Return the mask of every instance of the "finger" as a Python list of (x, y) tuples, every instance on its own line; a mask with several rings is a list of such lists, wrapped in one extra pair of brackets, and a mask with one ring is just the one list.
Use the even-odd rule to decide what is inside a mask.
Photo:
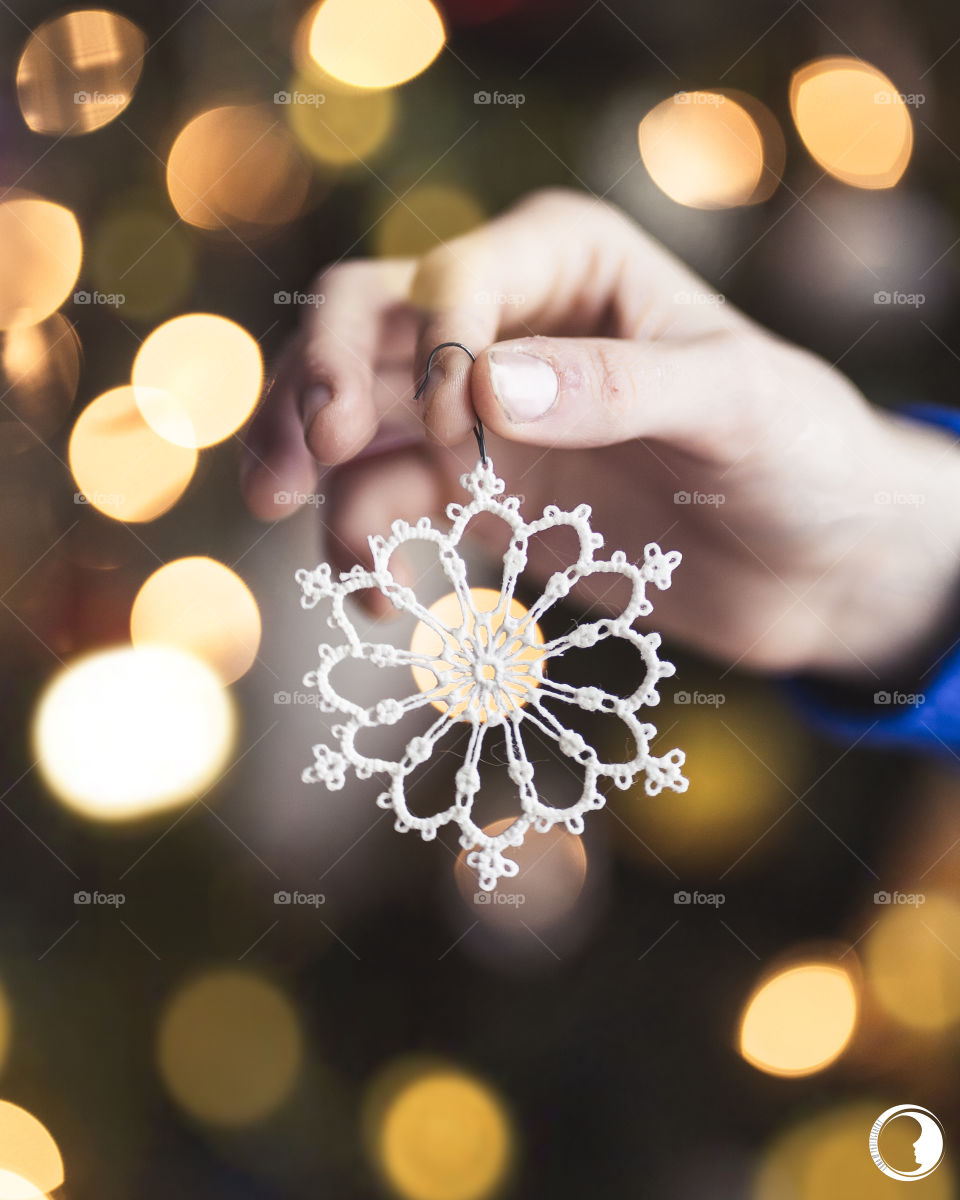
[(378, 262), (356, 262), (341, 264), (322, 274), (315, 287), (323, 302), (315, 305), (306, 319), (302, 336), (297, 399), (308, 449), (319, 462), (330, 464), (346, 461), (359, 452), (375, 434), (380, 416), (375, 397), (375, 367), (383, 349), (382, 340), (388, 310), (406, 298), (413, 272), (413, 263), (397, 260)]
[(294, 349), (291, 345), (278, 363), (276, 373), (267, 387), (258, 409), (246, 432), (241, 437), (242, 446), (240, 469), (241, 488), (247, 505), (253, 515), (263, 520), (278, 520), (295, 512), (316, 488), (317, 464), (304, 443), (302, 424), (296, 402), (296, 381), (298, 377)]
[(547, 447), (580, 448), (610, 445), (638, 437), (664, 439), (680, 447), (714, 459), (742, 453), (745, 437), (756, 436), (762, 400), (764, 346), (755, 338), (729, 331), (681, 341), (642, 342), (619, 339), (566, 339), (532, 338), (498, 343), (479, 355), (471, 376), (472, 402), (488, 430), (512, 441)]
[[(695, 303), (693, 299), (706, 293), (706, 285), (615, 209), (577, 193), (551, 191), (537, 194), (485, 226), (437, 248), (420, 261), (411, 286), (411, 300), (422, 316), (414, 368), (421, 376), (431, 349), (445, 341), (461, 341), (475, 353), (491, 342), (525, 333), (588, 334), (613, 324), (620, 336), (690, 336), (743, 321), (728, 305)], [(423, 416), (431, 438), (449, 445), (466, 437), (474, 419), (467, 385), (467, 359), (452, 348), (437, 355), (424, 396)]]

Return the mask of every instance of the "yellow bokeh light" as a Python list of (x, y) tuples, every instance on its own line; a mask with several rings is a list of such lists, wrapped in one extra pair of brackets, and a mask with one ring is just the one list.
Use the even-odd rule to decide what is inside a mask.
[[(888, 1200), (897, 1184), (876, 1168), (868, 1148), (868, 1134), (875, 1120), (893, 1101), (877, 1098), (821, 1112), (798, 1123), (779, 1136), (765, 1152), (749, 1193), (749, 1200)], [(918, 1183), (918, 1193), (931, 1200), (951, 1200), (955, 1195), (956, 1176), (947, 1158), (934, 1173)]]
[[(518, 874), (511, 886), (512, 895), (522, 895), (523, 904), (497, 902), (498, 892), (478, 893), (477, 872), (466, 864), (468, 849), (460, 849), (455, 866), (455, 879), (462, 898), (485, 924), (502, 929), (520, 927), (527, 935), (530, 928), (543, 929), (567, 917), (577, 903), (586, 882), (587, 857), (583, 839), (568, 832), (559, 825), (542, 834), (528, 838), (519, 846), (510, 848), (508, 856), (518, 864)], [(514, 823), (515, 818), (510, 817), (494, 821), (483, 827), (483, 832), (492, 837), (499, 836)], [(484, 898), (478, 905), (477, 894), (482, 894)]]
[(33, 733), (36, 753), (46, 784), (67, 806), (87, 817), (115, 821), (148, 815), (188, 800), (211, 786), (224, 767), (233, 742), (235, 714), (221, 681), (207, 665), (174, 647), (151, 646), (139, 648), (122, 647), (93, 653), (62, 669), (44, 691), (36, 710)]
[(855, 1028), (858, 1012), (857, 994), (852, 979), (842, 967), (827, 962), (811, 962), (792, 966), (777, 973), (759, 986), (748, 1001), (741, 1021), (739, 1043), (742, 1056), (754, 1066), (770, 1074), (789, 1076), (806, 1075), (825, 1068), (837, 1059), (847, 1046)]
[(281, 119), (281, 109), (258, 105), (226, 105), (206, 111), (193, 118), (178, 135), (167, 159), (166, 182), (171, 202), (183, 221), (203, 229), (231, 228), (247, 232), (258, 226), (278, 226), (296, 217), (302, 209), (309, 185), (309, 170)]
[(445, 32), (440, 15), (431, 0), (334, 0), (323, 0), (316, 8), (309, 27), (308, 46), (310, 56), (322, 70), (352, 86), (373, 89), (393, 87), (418, 75), (430, 65), (445, 45)]
[(117, 306), (125, 318), (149, 318), (168, 313), (188, 291), (194, 279), (194, 258), (192, 248), (180, 225), (173, 224), (167, 214), (141, 209), (114, 212), (103, 220), (90, 244), (89, 271), (91, 281), (103, 294), (122, 297)]
[(378, 1163), (393, 1188), (406, 1200), (482, 1200), (504, 1179), (511, 1157), (511, 1131), (503, 1105), (487, 1085), (459, 1070), (434, 1068), (421, 1071), (404, 1082), (387, 1101), (378, 1120), (374, 1138)]
[(865, 973), (869, 986), (882, 1008), (901, 1024), (917, 1030), (936, 1031), (960, 1024), (960, 903), (946, 896), (927, 893), (925, 902), (918, 907), (909, 904), (890, 906), (866, 939), (864, 955)]
[(0, 333), (0, 392), (3, 396), (3, 407), (0, 411), (0, 453), (17, 453), (34, 447), (57, 431), (74, 401), (80, 371), (80, 343), (73, 326), (58, 312), (39, 324), (19, 327)]
[(196, 1120), (219, 1126), (239, 1128), (266, 1118), (287, 1098), (296, 1082), (303, 1058), (303, 1040), (298, 1018), (289, 1000), (276, 986), (252, 972), (234, 967), (209, 971), (179, 989), (163, 1013), (158, 1033), (157, 1051), (160, 1074), (173, 1099)]
[(226, 439), (247, 420), (257, 403), (263, 378), (263, 366), (259, 346), (245, 329), (220, 315), (192, 314), (171, 319), (152, 332), (141, 346), (134, 363), (132, 377), (137, 404), (150, 427), (173, 445), (192, 448), (205, 447)]
[(850, 57), (827, 57), (810, 62), (795, 72), (790, 83), (790, 108), (798, 131), (811, 156), (830, 174), (848, 184), (867, 189), (890, 188), (897, 183), (908, 165), (913, 145), (912, 121), (906, 103), (886, 75), (868, 63)]
[(63, 1184), (64, 1172), (62, 1159), (54, 1138), (40, 1120), (20, 1106), (0, 1099), (0, 1200), (28, 1200), (53, 1190)]
[(78, 277), (83, 251), (80, 230), (73, 213), (61, 206), (39, 198), (17, 195), (0, 202), (0, 245), (4, 246), (0, 260), (0, 330), (36, 324), (50, 315), (67, 299)]
[(173, 444), (153, 431), (142, 417), (133, 387), (115, 388), (99, 396), (84, 409), (75, 423), (68, 449), (70, 467), (81, 495), (92, 505), (108, 516), (126, 522), (140, 522), (152, 520), (168, 510), (181, 496), (191, 480), (197, 461), (197, 450)]
[(31, 35), (19, 61), (16, 79), (19, 104), (26, 124), (37, 133), (78, 135), (101, 128), (120, 114), (130, 103), (142, 69), (148, 39), (139, 27), (118, 13), (102, 10), (74, 10), (41, 24)]
[(375, 252), (382, 257), (400, 257), (421, 254), (435, 246), (467, 232), (481, 224), (486, 215), (475, 198), (459, 187), (439, 185), (418, 185), (397, 202), (391, 198), (389, 207), (372, 232)]
[[(610, 798), (627, 828), (617, 825), (618, 839), (624, 852), (647, 864), (651, 863), (649, 845), (670, 864), (697, 867), (721, 862), (725, 868), (753, 845), (791, 801), (790, 786), (798, 781), (803, 750), (793, 718), (786, 714), (773, 696), (727, 691), (719, 721), (714, 708), (689, 706), (678, 710), (678, 720), (670, 735), (669, 745), (683, 745), (687, 755), (684, 773), (691, 783), (680, 804), (672, 793), (650, 797), (640, 784)], [(773, 840), (783, 827), (775, 826), (769, 836)], [(710, 684), (700, 689), (709, 695)]]
[(685, 206), (704, 209), (719, 209), (744, 205), (754, 202), (763, 179), (765, 163), (763, 138), (757, 123), (747, 110), (730, 96), (717, 92), (682, 92), (657, 104), (642, 120), (639, 127), (639, 147), (643, 162), (654, 183), (673, 200)]
[(304, 151), (322, 164), (344, 170), (363, 168), (366, 161), (385, 145), (395, 123), (397, 110), (397, 100), (391, 92), (348, 92), (325, 89), (323, 83), (312, 82), (306, 77), (298, 77), (290, 85), (290, 102), (285, 109), (292, 133)]
[(161, 567), (148, 578), (139, 591), (131, 611), (131, 640), (137, 646), (153, 643), (176, 645), (209, 663), (225, 682), (232, 682), (249, 670), (256, 658), (260, 643), (261, 621), (256, 601), (244, 582), (225, 565), (207, 557), (191, 557), (176, 560)]
[[(494, 647), (511, 655), (511, 664), (499, 694), (499, 702), (491, 698), (481, 707), (471, 697), (469, 687), (455, 682), (447, 684), (438, 695), (455, 699), (452, 706), (440, 697), (430, 702), (442, 713), (451, 707), (451, 715), (464, 718), (469, 704), (474, 710), (469, 716), (477, 716), (482, 721), (499, 708), (506, 712), (525, 703), (519, 696), (531, 686), (539, 686), (532, 674), (532, 667), (543, 660), (538, 648), (545, 642), (538, 624), (533, 626), (533, 645), (522, 645), (515, 633), (509, 646), (506, 633), (499, 633), (504, 619), (501, 591), (488, 588), (471, 588), (470, 595), (477, 614), (492, 613), (490, 627)], [(441, 671), (461, 664), (457, 642), (446, 640), (426, 622), (420, 621), (415, 628), (411, 640), (411, 652), (435, 660)], [(449, 593), (432, 604), (428, 611), (436, 620), (454, 630), (464, 627), (463, 638), (472, 640), (477, 626), (472, 613), (464, 615), (456, 593)], [(424, 693), (438, 686), (438, 677), (429, 668), (416, 664), (411, 667), (416, 686)], [(518, 599), (511, 598), (508, 610), (510, 618), (521, 621), (529, 611)], [(476, 640), (483, 646), (487, 646), (487, 632), (481, 625)], [(483, 667), (484, 676), (492, 678), (493, 667)], [(516, 633), (525, 632), (522, 626)]]

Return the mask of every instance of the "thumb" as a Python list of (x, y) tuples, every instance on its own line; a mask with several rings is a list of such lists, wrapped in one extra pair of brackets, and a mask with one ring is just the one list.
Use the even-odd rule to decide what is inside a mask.
[(579, 448), (610, 445), (638, 437), (660, 437), (703, 453), (706, 448), (716, 453), (718, 435), (725, 444), (747, 426), (757, 348), (740, 332), (718, 331), (687, 340), (635, 341), (620, 339), (574, 339), (538, 337), (499, 342), (479, 354), (470, 375), (472, 399), (478, 416), (491, 431), (511, 441), (543, 446)]

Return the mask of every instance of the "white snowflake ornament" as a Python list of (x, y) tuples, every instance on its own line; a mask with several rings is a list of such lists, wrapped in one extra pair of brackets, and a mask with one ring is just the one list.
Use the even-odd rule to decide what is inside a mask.
[[(394, 812), (397, 831), (417, 830), (424, 840), (432, 840), (443, 825), (453, 822), (482, 889), (493, 890), (499, 878), (516, 876), (519, 867), (504, 852), (523, 843), (527, 831), (544, 832), (561, 823), (571, 834), (582, 834), (584, 814), (606, 803), (598, 785), (605, 778), (624, 790), (642, 773), (647, 794), (686, 790), (682, 751), (675, 749), (657, 758), (649, 749), (657, 728), (638, 719), (640, 708), (659, 704), (658, 681), (674, 674), (674, 665), (659, 659), (660, 634), (633, 629), (634, 620), (653, 611), (646, 585), (666, 590), (681, 554), (647, 544), (642, 565), (630, 564), (622, 550), (598, 560), (603, 537), (591, 529), (587, 504), (568, 512), (549, 505), (535, 521), (522, 519), (518, 497), (501, 497), (505, 488), (488, 457), (460, 479), (470, 503), (448, 505), (449, 530), (435, 529), (427, 517), (415, 524), (394, 521), (390, 537), (370, 536), (373, 570), (358, 565), (335, 580), (328, 564), (296, 572), (305, 609), (327, 599), (332, 605), (328, 623), (343, 635), (342, 645), (319, 645), (319, 667), (304, 677), (305, 686), (317, 688), (321, 711), (342, 714), (344, 721), (331, 729), (338, 746), (314, 745), (314, 763), (303, 771), (302, 779), (342, 789), (349, 767), (360, 780), (381, 774), (388, 782), (376, 804)], [(572, 648), (586, 649), (607, 638), (619, 638), (638, 650), (645, 668), (643, 678), (630, 696), (619, 697), (598, 686), (579, 687), (550, 680), (544, 668)], [(565, 635), (544, 642), (537, 621), (581, 579), (600, 574), (621, 575), (632, 583), (631, 597), (620, 615), (581, 624)], [(490, 611), (480, 610), (467, 581), (467, 567), (458, 550), (468, 523), (479, 513), (494, 514), (512, 528), (498, 601)], [(432, 756), (443, 738), (465, 721), (472, 727), (450, 806), (433, 816), (418, 817), (407, 807), (406, 782), (413, 771)], [(495, 727), (503, 730), (509, 776), (516, 788), (520, 814), (501, 834), (489, 835), (473, 821), (472, 807), (480, 788), (479, 764), (485, 739)], [(441, 567), (459, 603), (456, 621), (444, 620), (391, 575), (390, 558), (398, 546), (413, 539), (435, 543)], [(344, 603), (355, 591), (376, 587), (399, 609), (416, 617), (427, 635), (409, 649), (361, 640)], [(423, 686), (402, 700), (384, 699), (366, 708), (341, 696), (330, 679), (334, 667), (350, 658), (381, 667), (409, 665)], [(564, 525), (577, 532), (580, 553), (574, 563), (551, 576), (529, 611), (513, 599), (518, 577), (526, 564), (530, 537)], [(523, 737), (524, 725), (536, 727), (582, 775), (582, 788), (566, 807), (546, 803), (538, 793)], [(607, 762), (545, 705), (553, 700), (588, 711), (616, 714), (628, 729), (635, 752), (628, 762)], [(355, 742), (361, 730), (392, 725), (410, 712), (430, 705), (442, 711), (429, 727), (409, 741), (402, 756), (392, 761), (360, 753)]]

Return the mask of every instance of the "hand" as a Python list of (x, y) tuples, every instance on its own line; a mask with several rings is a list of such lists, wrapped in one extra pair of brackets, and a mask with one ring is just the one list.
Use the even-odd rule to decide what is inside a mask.
[[(277, 491), (309, 493), (316, 487), (317, 463), (326, 464), (328, 555), (341, 569), (370, 560), (366, 538), (399, 518), (413, 520), (460, 496), (458, 475), (477, 459), (470, 431), (477, 413), (488, 431), (488, 450), (509, 490), (525, 494), (524, 512), (588, 502), (609, 550), (621, 548), (638, 561), (648, 540), (684, 554), (673, 588), (657, 605), (656, 627), (727, 663), (772, 670), (816, 670), (866, 678), (898, 667), (930, 637), (949, 609), (960, 547), (960, 458), (950, 437), (885, 415), (867, 404), (847, 378), (817, 357), (779, 339), (736, 310), (618, 211), (573, 192), (536, 192), (500, 218), (415, 260), (346, 262), (322, 271), (313, 288), (325, 297), (284, 352), (271, 389), (250, 428), (244, 492), (254, 514), (274, 520), (292, 509), (275, 501)], [(476, 364), (456, 348), (438, 354), (425, 395), (415, 409), (411, 397), (433, 346), (454, 339), (477, 353)], [(529, 565), (544, 578), (557, 564), (542, 557)]]

